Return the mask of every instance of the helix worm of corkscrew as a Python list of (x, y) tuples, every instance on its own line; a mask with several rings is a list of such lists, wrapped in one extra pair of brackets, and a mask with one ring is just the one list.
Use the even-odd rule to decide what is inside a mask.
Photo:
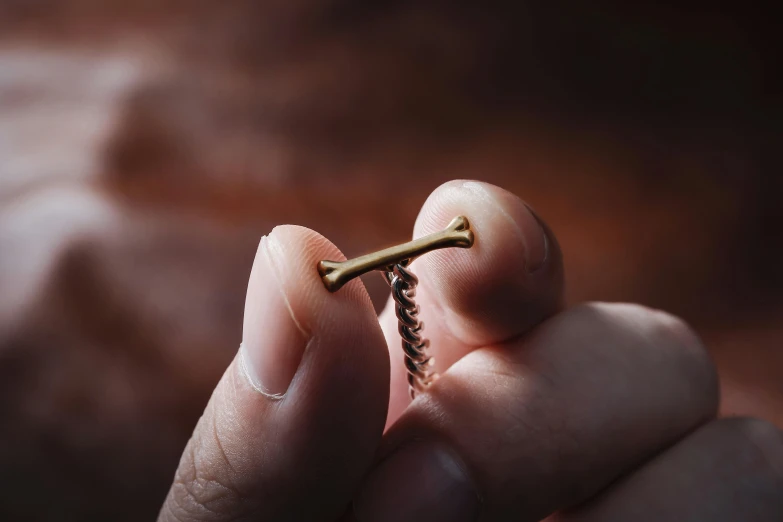
[(352, 279), (374, 270), (382, 271), (390, 286), (395, 305), (408, 379), (411, 397), (422, 391), (439, 377), (433, 369), (433, 359), (428, 354), (429, 341), (422, 336), (423, 324), (418, 318), (419, 308), (415, 301), (418, 279), (408, 267), (414, 259), (433, 250), (452, 247), (469, 248), (474, 244), (474, 234), (466, 217), (458, 216), (443, 230), (412, 241), (342, 262), (323, 260), (318, 263), (317, 268), (327, 290), (335, 292)]

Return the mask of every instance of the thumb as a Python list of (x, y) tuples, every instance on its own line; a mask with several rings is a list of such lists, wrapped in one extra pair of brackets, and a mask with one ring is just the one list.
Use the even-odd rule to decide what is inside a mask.
[(324, 287), (315, 268), (319, 259), (342, 259), (340, 252), (323, 237), (302, 227), (279, 227), (261, 241), (248, 286), (242, 347), (216, 388), (184, 452), (172, 486), (160, 514), (159, 521), (286, 520), (308, 521), (335, 520), (348, 504), (361, 476), (367, 471), (382, 434), (387, 409), (389, 364), (385, 342), (369, 299), (361, 281), (355, 279), (340, 292), (331, 295)]

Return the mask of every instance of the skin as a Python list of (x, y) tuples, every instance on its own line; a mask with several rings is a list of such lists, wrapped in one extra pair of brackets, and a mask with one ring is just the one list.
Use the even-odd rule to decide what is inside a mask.
[(451, 249), (425, 255), (412, 266), (422, 281), (417, 296), (442, 379), (410, 402), (392, 307), (376, 318), (362, 282), (356, 279), (334, 295), (325, 290), (314, 267), (319, 259), (343, 259), (337, 248), (316, 233), (299, 227), (278, 227), (261, 242), (248, 289), (242, 347), (218, 385), (187, 446), (159, 521), (447, 521), (451, 522), (669, 520), (694, 521), (783, 521), (783, 434), (771, 424), (759, 419), (715, 419), (719, 396), (715, 368), (698, 338), (686, 324), (671, 315), (635, 305), (590, 303), (563, 309), (563, 261), (554, 233), (516, 196), (485, 183), (454, 181), (438, 188), (424, 204), (413, 232), (416, 238), (444, 227), (454, 215), (467, 215), (476, 233), (476, 244), (471, 250)]

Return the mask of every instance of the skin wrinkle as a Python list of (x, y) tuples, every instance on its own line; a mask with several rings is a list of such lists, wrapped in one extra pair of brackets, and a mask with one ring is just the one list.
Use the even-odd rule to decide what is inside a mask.
[(180, 512), (176, 511), (169, 511), (167, 515), (168, 520), (171, 516), (175, 522), (190, 522), (180, 516)]
[(175, 486), (178, 493), (173, 496), (174, 503), (174, 509), (169, 511), (179, 520), (181, 513), (189, 517), (182, 520), (208, 520), (204, 515), (205, 511), (214, 515), (219, 515), (220, 513), (214, 511), (202, 500), (202, 496), (203, 487), (197, 488), (195, 487), (200, 484), (203, 479), (199, 479), (196, 465), (195, 464), (195, 450), (192, 444), (188, 444), (192, 458), (194, 477), (187, 480), (180, 480), (179, 475), (175, 480)]
[[(176, 509), (171, 512), (181, 510), (186, 513), (190, 512), (190, 508), (185, 505), (185, 500), (190, 500), (197, 505), (189, 490), (187, 485), (196, 479), (194, 439), (192, 437), (186, 445), (185, 449), (176, 473), (172, 488), (174, 493), (172, 497), (175, 503)], [(179, 520), (179, 515), (175, 517)]]
[[(187, 454), (189, 459), (187, 476), (178, 476), (176, 481), (185, 495), (174, 495), (176, 506), (201, 520), (201, 511), (205, 510), (218, 517), (223, 511), (221, 505), (243, 505), (250, 497), (247, 492), (241, 491), (237, 484), (225, 480), (231, 477), (240, 477), (241, 473), (236, 469), (225, 450), (222, 439), (218, 431), (218, 422), (225, 418), (216, 414), (216, 406), (211, 400), (202, 419), (210, 419), (209, 437), (213, 440), (217, 455), (204, 453), (205, 431), (203, 424), (197, 428), (199, 435), (189, 441)], [(225, 469), (220, 465), (215, 465), (214, 459), (220, 460), (230, 472), (222, 479), (203, 471), (211, 469)], [(226, 373), (226, 379), (231, 382), (228, 387), (232, 392), (232, 396), (236, 397), (236, 388), (239, 384), (233, 371), (229, 369)], [(231, 408), (233, 403), (225, 399), (220, 402), (222, 407)], [(242, 508), (242, 512), (250, 510)], [(213, 447), (210, 443), (206, 446)]]
[(210, 417), (211, 431), (217, 448), (223, 461), (226, 464), (232, 475), (237, 476), (239, 474), (230, 459), (223, 445), (222, 440), (218, 431), (217, 415), (211, 415)]
[[(236, 506), (236, 501), (241, 499), (237, 492), (228, 487), (216, 480), (201, 478), (191, 484), (198, 485), (199, 495), (191, 493), (191, 497), (205, 510), (219, 518), (224, 514), (223, 504), (227, 504), (232, 506)], [(221, 503), (220, 500), (226, 500), (229, 502)], [(194, 493), (196, 489), (191, 486), (191, 489)]]
[[(219, 478), (203, 471), (212, 468), (221, 468), (214, 465), (212, 457), (204, 464), (196, 466), (196, 477), (186, 486), (192, 499), (205, 509), (216, 514), (222, 513), (221, 500), (228, 499), (227, 505), (242, 505), (249, 497), (238, 489), (234, 484), (228, 484), (225, 478)], [(217, 458), (227, 465), (232, 472), (236, 474), (219, 440), (217, 433), (212, 431), (221, 453)], [(218, 504), (215, 508), (211, 506)]]

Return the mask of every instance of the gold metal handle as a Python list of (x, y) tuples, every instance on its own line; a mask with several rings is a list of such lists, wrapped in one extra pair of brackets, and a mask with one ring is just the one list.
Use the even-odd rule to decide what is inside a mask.
[(474, 235), (470, 228), (469, 220), (464, 216), (458, 216), (452, 220), (446, 229), (415, 240), (342, 262), (323, 260), (318, 263), (318, 270), (327, 289), (331, 292), (335, 292), (351, 280), (373, 270), (391, 271), (394, 265), (400, 263), (407, 264), (417, 257), (434, 250), (451, 247), (470, 248), (474, 242)]

